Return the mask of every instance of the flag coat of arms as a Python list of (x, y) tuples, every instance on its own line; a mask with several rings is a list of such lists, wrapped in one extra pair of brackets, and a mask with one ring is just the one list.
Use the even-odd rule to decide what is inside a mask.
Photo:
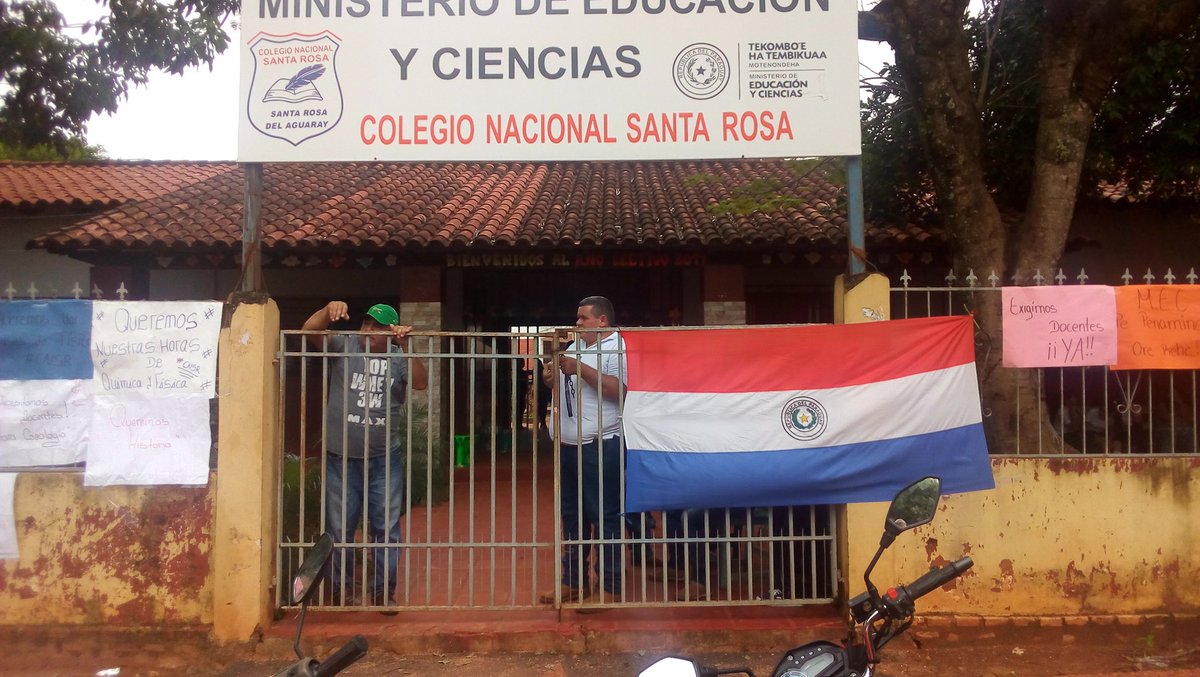
[(940, 476), (946, 493), (994, 488), (983, 429), (974, 357), (973, 328), (970, 317), (943, 317), (842, 325), (622, 332), (627, 346), (628, 379), (622, 419), (627, 450), (626, 510), (772, 506), (887, 501), (903, 486), (926, 475)]

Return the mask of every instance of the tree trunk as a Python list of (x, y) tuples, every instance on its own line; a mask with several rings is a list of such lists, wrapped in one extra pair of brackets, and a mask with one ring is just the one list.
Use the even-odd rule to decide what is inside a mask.
[[(955, 269), (984, 276), (995, 270), (1006, 283), (1017, 270), (1028, 278), (1038, 269), (1050, 278), (1060, 259), (1072, 219), (1080, 175), (1095, 114), (1130, 51), (1149, 41), (1180, 32), (1194, 21), (1200, 0), (1180, 0), (1170, 3), (1141, 0), (1045, 0), (1038, 132), (1032, 184), (1024, 217), (1011, 234), (1005, 228), (985, 179), (981, 114), (970, 64), (968, 37), (964, 27), (967, 0), (883, 0), (873, 11), (884, 24), (917, 116), (940, 209), (955, 252)], [(1051, 453), (1064, 446), (1051, 425), (1035, 371), (1002, 368), (1002, 307), (994, 302), (978, 304), (973, 310), (978, 323), (981, 394), (990, 449), (994, 453)]]
[(1121, 72), (1121, 65), (1132, 51), (1183, 30), (1193, 22), (1200, 7), (1200, 0), (1160, 3), (1143, 0), (1046, 0), (1041, 63), (1039, 119), (1032, 185), (1023, 220), (1010, 244), (1008, 262), (1018, 270), (1029, 272), (1040, 269), (1050, 278), (1061, 256), (1071, 224), (1090, 133), (1100, 107)]
[(989, 452), (995, 454), (1017, 454), (1058, 453), (1072, 450), (1061, 438), (1052, 426), (1038, 370), (1007, 368), (1002, 366), (1002, 337), (1000, 331), (1003, 310), (996, 294), (976, 295), (982, 301), (971, 308), (977, 323), (976, 360), (980, 381), (981, 405)]
[[(973, 269), (980, 277), (994, 271), (1004, 274), (1007, 235), (997, 206), (985, 183), (981, 116), (976, 99), (963, 22), (966, 0), (888, 0), (875, 8), (889, 27), (889, 40), (896, 52), (896, 61), (915, 106), (943, 218), (955, 252), (955, 269), (962, 274)], [(1000, 304), (994, 298), (977, 295), (980, 303), (970, 306), (977, 322), (977, 363), (989, 450), (996, 454), (1037, 449), (1036, 431), (1042, 412), (1028, 374), (1000, 367), (1002, 341)], [(1030, 440), (1019, 443), (1018, 434)]]

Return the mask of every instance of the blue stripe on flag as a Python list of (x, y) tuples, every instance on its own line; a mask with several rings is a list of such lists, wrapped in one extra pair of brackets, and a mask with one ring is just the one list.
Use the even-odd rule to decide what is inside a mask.
[(627, 450), (626, 511), (633, 512), (661, 509), (759, 507), (889, 501), (900, 488), (927, 475), (941, 477), (943, 494), (991, 489), (995, 486), (981, 423), (968, 426), (908, 437), (816, 449), (695, 453)]

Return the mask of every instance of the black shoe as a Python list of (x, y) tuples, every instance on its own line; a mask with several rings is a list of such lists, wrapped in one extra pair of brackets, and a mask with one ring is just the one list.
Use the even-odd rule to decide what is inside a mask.
[(378, 595), (374, 595), (372, 599), (372, 606), (377, 607), (382, 607), (379, 611), (382, 615), (389, 616), (393, 616), (399, 613), (399, 604), (389, 596)]

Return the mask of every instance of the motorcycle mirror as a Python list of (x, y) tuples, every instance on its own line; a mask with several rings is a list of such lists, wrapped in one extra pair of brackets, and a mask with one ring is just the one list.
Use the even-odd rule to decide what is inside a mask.
[(667, 657), (657, 661), (639, 673), (638, 677), (708, 677), (717, 673), (713, 670), (705, 668), (690, 660), (676, 657)]
[(334, 541), (330, 534), (326, 533), (321, 536), (310, 550), (298, 569), (293, 581), (292, 596), (292, 603), (297, 605), (305, 603), (310, 599), (326, 576), (332, 557)]
[(940, 498), (940, 478), (930, 476), (916, 481), (898, 492), (890, 505), (885, 521), (885, 534), (892, 538), (905, 531), (931, 522), (935, 516)]

